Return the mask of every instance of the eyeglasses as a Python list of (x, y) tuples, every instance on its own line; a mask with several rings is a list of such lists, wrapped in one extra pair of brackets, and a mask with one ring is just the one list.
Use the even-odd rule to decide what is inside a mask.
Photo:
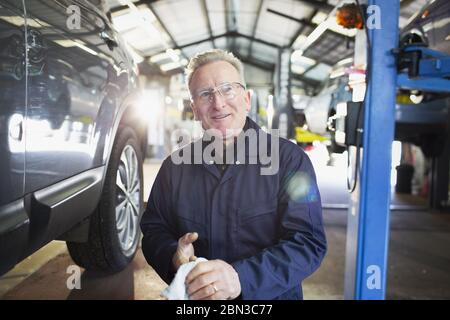
[(224, 83), (218, 86), (217, 87), (199, 91), (192, 97), (196, 102), (203, 105), (209, 104), (213, 102), (213, 98), (216, 91), (227, 101), (231, 100), (235, 98), (239, 92), (238, 89), (244, 89), (245, 91), (245, 86), (238, 82), (233, 82), (231, 83)]

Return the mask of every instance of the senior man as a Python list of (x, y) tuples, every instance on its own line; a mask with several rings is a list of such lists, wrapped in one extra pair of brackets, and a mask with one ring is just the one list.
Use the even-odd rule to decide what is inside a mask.
[[(326, 239), (323, 226), (320, 197), (312, 164), (301, 148), (293, 143), (266, 133), (247, 115), (250, 108), (250, 94), (246, 89), (241, 62), (230, 53), (217, 49), (198, 54), (190, 60), (186, 71), (192, 109), (196, 120), (200, 121), (205, 132), (203, 138), (177, 150), (193, 161), (176, 162), (172, 155), (164, 161), (155, 181), (148, 202), (148, 206), (141, 220), (141, 228), (143, 233), (142, 248), (148, 262), (166, 282), (170, 283), (180, 265), (201, 256), (209, 260), (197, 264), (186, 277), (187, 291), (191, 299), (299, 299), (303, 298), (301, 282), (318, 268), (326, 252)], [(280, 166), (268, 174), (263, 171), (266, 164), (261, 163), (260, 149), (271, 149), (270, 155)], [(206, 160), (204, 151), (213, 143), (218, 141), (224, 146), (222, 152), (212, 151), (214, 161)], [(202, 160), (197, 161), (199, 153), (194, 150), (201, 150)], [(236, 141), (245, 141), (242, 145)]]

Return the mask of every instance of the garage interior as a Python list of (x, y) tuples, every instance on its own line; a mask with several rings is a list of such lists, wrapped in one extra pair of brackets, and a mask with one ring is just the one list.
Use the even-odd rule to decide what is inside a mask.
[[(398, 41), (402, 32), (429, 1), (425, 0), (403, 0), (394, 5), (389, 1), (368, 1), (381, 7), (382, 28), (393, 28), (391, 40), (369, 34), (371, 48), (367, 49), (367, 41), (356, 39), (365, 31), (343, 27), (336, 22), (337, 8), (355, 1), (327, 0), (90, 0), (108, 13), (115, 28), (128, 45), (139, 68), (140, 87), (143, 92), (142, 117), (148, 120), (148, 138), (144, 164), (144, 201), (148, 199), (153, 182), (163, 160), (179, 146), (172, 136), (173, 130), (184, 129), (197, 136), (202, 129), (193, 119), (183, 73), (189, 59), (199, 52), (217, 47), (230, 51), (244, 63), (247, 86), (252, 93), (250, 117), (266, 128), (277, 127), (292, 141), (302, 146), (313, 162), (321, 195), (328, 250), (320, 269), (303, 282), (304, 300), (379, 299), (450, 299), (450, 206), (450, 99), (449, 70), (430, 75), (420, 84), (396, 81), (401, 72), (395, 65), (378, 67), (380, 48), (392, 46), (388, 41)], [(68, 289), (67, 282), (73, 262), (63, 241), (54, 240), (0, 277), (0, 299), (97, 299), (162, 300), (161, 293), (167, 286), (147, 263), (140, 248), (131, 264), (121, 272), (108, 276), (82, 271), (80, 289)], [(331, 104), (349, 94), (349, 85), (355, 91), (368, 83), (373, 86), (372, 96), (365, 102), (374, 115), (363, 115), (371, 123), (372, 137), (367, 137), (350, 146), (335, 145), (335, 132), (328, 130), (329, 118), (340, 110), (329, 110)], [(375, 293), (363, 288), (363, 267), (356, 257), (360, 257), (369, 264), (386, 265), (381, 292)], [(349, 67), (364, 56), (375, 61), (371, 71), (374, 80), (382, 72), (386, 72), (386, 83), (361, 80), (361, 69), (351, 67), (354, 84), (348, 83)], [(449, 67), (450, 47), (450, 10), (444, 14), (442, 29), (447, 33), (440, 58), (444, 69)], [(389, 96), (388, 90), (397, 103), (391, 109), (373, 100), (381, 92)], [(438, 101), (422, 102), (431, 93), (437, 92)], [(361, 159), (356, 155), (361, 150), (373, 152)], [(284, 111), (288, 120), (285, 128), (279, 117)], [(50, 16), (53, 10), (50, 6), (41, 16)], [(390, 132), (396, 139), (390, 147), (388, 141)], [(286, 91), (283, 87), (283, 76), (288, 78)], [(376, 175), (386, 178), (379, 186)], [(317, 104), (323, 104), (326, 111), (316, 109)], [(390, 78), (397, 83), (388, 88)], [(361, 221), (368, 221), (365, 229)]]

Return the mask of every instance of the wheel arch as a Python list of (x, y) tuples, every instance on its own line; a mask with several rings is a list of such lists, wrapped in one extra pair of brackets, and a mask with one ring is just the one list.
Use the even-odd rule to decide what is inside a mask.
[[(112, 150), (119, 131), (125, 127), (131, 127), (137, 136), (143, 157), (145, 157), (145, 154), (147, 146), (147, 136), (148, 128), (146, 119), (142, 117), (142, 109), (140, 106), (140, 101), (141, 97), (140, 93), (136, 92), (126, 98), (120, 106), (119, 105), (118, 111), (113, 123), (110, 136), (111, 137), (108, 141), (105, 147), (107, 151), (107, 155), (105, 161), (105, 168), (108, 168)], [(104, 175), (106, 174), (106, 169)]]

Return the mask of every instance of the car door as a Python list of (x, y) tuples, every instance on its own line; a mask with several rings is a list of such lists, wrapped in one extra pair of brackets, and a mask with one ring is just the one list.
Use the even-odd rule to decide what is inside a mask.
[(0, 206), (17, 199), (23, 196), (24, 170), (24, 155), (23, 122), (25, 115), (26, 102), (25, 97), (26, 88), (25, 63), (25, 35), (23, 9), (20, 2), (10, 0), (0, 1), (0, 85), (1, 89), (0, 98), (0, 175), (1, 179), (0, 188)]
[(24, 195), (24, 168), (25, 150), (23, 126), (26, 115), (26, 93), (25, 24), (24, 9), (21, 1), (11, 0), (0, 0), (0, 274), (6, 271), (16, 263), (27, 241), (28, 217), (25, 210)]
[[(103, 38), (105, 27), (104, 21), (92, 11), (87, 9), (85, 1), (64, 0), (46, 1), (25, 0), (31, 41), (29, 59), (31, 64), (28, 81), (28, 113), (26, 131), (27, 136), (26, 147), (26, 192), (32, 192), (103, 164), (103, 150), (105, 131), (115, 114), (115, 90), (111, 83), (110, 78), (119, 62), (113, 47)], [(109, 119), (98, 119), (99, 114), (107, 114)]]
[(26, 137), (25, 150), (25, 193), (30, 195), (30, 228), (29, 245), (25, 255), (32, 252), (44, 244), (61, 236), (89, 216), (95, 209), (102, 193), (102, 183), (109, 151), (109, 141), (114, 138), (112, 131), (114, 120), (117, 113), (119, 97), (127, 92), (127, 83), (122, 71), (123, 60), (105, 19), (87, 0), (58, 0), (46, 1), (24, 0), (27, 15), (28, 49), (27, 107), (25, 133)]

